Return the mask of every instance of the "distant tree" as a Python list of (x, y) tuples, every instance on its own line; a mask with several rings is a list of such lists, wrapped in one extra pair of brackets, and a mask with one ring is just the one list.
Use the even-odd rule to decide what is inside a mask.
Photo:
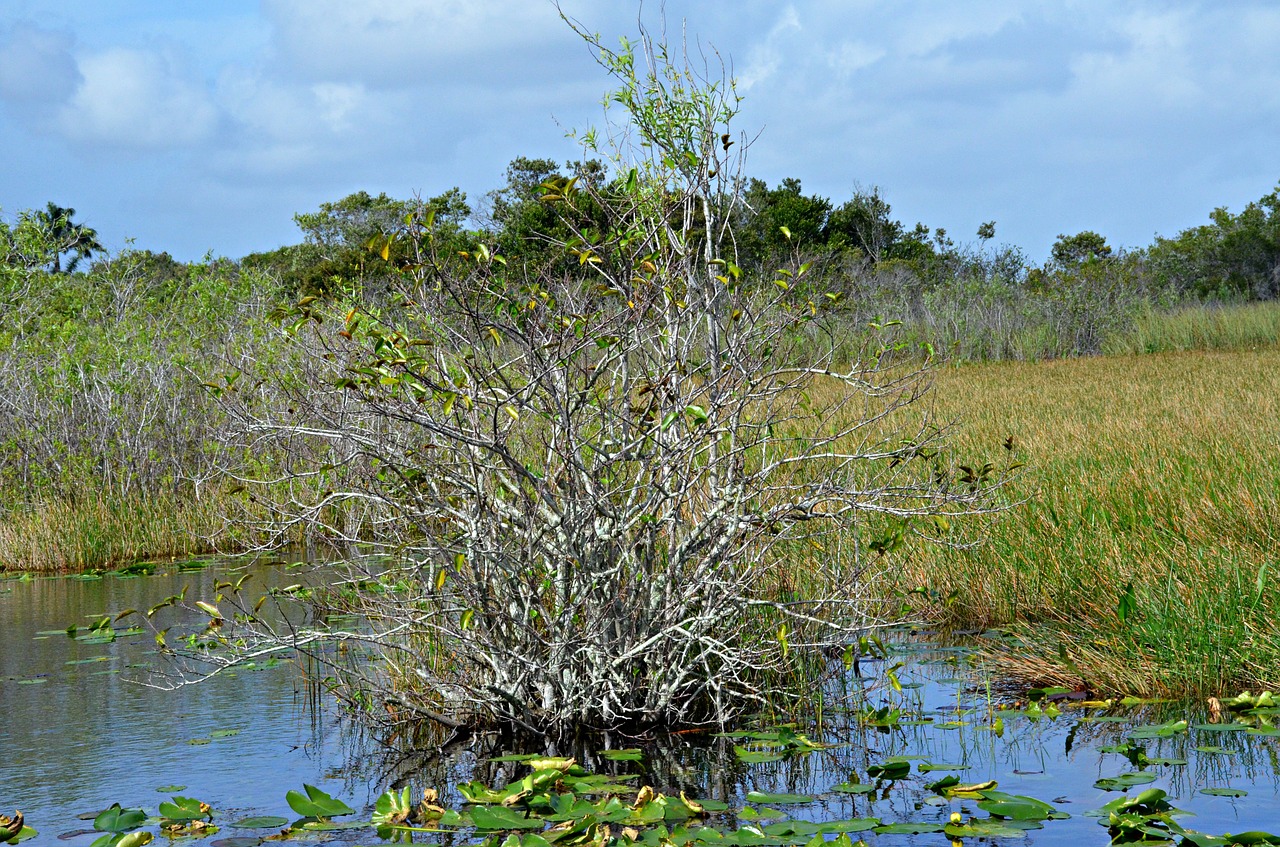
[(1158, 282), (1165, 288), (1181, 293), (1192, 293), (1200, 296), (1215, 295), (1244, 296), (1259, 299), (1273, 299), (1280, 296), (1280, 185), (1276, 190), (1245, 207), (1239, 214), (1233, 215), (1225, 208), (1218, 208), (1210, 215), (1211, 223), (1185, 230), (1173, 239), (1157, 238), (1149, 253), (1151, 267)]
[(858, 188), (852, 198), (833, 211), (829, 216), (826, 229), (827, 243), (834, 248), (858, 251), (875, 263), (892, 259), (904, 260), (920, 269), (934, 252), (929, 243), (930, 229), (919, 223), (911, 230), (907, 231), (903, 224), (893, 218), (890, 204), (882, 197), (878, 188), (867, 190)]
[(414, 221), (431, 213), (435, 229), (443, 239), (458, 236), (472, 211), (463, 192), (455, 187), (427, 200), (399, 200), (382, 193), (375, 197), (364, 191), (355, 192), (336, 202), (322, 204), (317, 212), (294, 215), (294, 219), (304, 234), (304, 244), (273, 254), (264, 254), (254, 258), (257, 264), (279, 268), (286, 285), (301, 294), (326, 295), (343, 284), (374, 280), (390, 266), (405, 264), (413, 251), (400, 237), (410, 229)]
[[(36, 218), (48, 231), (51, 254), (49, 261), (49, 269), (54, 273), (72, 273), (81, 261), (104, 249), (99, 241), (96, 230), (72, 220), (77, 211), (73, 208), (64, 208), (50, 201), (45, 210), (34, 213)], [(71, 253), (71, 259), (64, 269), (62, 265), (62, 255)]]
[(570, 238), (575, 225), (589, 235), (604, 225), (597, 205), (584, 193), (582, 203), (573, 210), (573, 222), (561, 218), (562, 209), (555, 209), (543, 200), (551, 186), (575, 179), (578, 186), (600, 189), (608, 181), (604, 164), (595, 160), (568, 163), (562, 167), (552, 160), (519, 156), (509, 164), (506, 171), (506, 185), (487, 194), (490, 205), (488, 225), (494, 238), (497, 253), (517, 261), (563, 259), (563, 251), (552, 249), (553, 242)]
[(801, 180), (787, 177), (775, 188), (770, 188), (763, 180), (751, 178), (743, 193), (739, 226), (735, 236), (738, 243), (739, 262), (754, 267), (769, 264), (787, 256), (798, 246), (814, 247), (823, 245), (826, 240), (825, 229), (832, 207), (830, 200), (819, 196), (807, 196), (802, 193)]
[(1113, 250), (1106, 242), (1106, 238), (1095, 232), (1087, 230), (1074, 235), (1059, 234), (1058, 239), (1051, 249), (1051, 262), (1060, 269), (1070, 269), (1075, 268), (1087, 262), (1106, 259), (1112, 256)]

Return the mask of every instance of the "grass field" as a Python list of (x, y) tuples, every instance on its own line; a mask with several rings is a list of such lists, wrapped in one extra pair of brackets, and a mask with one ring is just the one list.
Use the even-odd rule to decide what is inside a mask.
[(1006, 668), (1033, 680), (1087, 685), (1098, 692), (1143, 695), (1197, 694), (1280, 684), (1280, 348), (1183, 353), (954, 367), (938, 373), (934, 402), (940, 415), (962, 419), (955, 441), (958, 454), (981, 454), (1010, 436), (1025, 467), (1009, 491), (1026, 502), (998, 518), (983, 545), (966, 551), (917, 544), (902, 555), (902, 589), (924, 587), (932, 601), (924, 611), (941, 624), (955, 627), (1010, 626), (1021, 646), (1003, 658)]

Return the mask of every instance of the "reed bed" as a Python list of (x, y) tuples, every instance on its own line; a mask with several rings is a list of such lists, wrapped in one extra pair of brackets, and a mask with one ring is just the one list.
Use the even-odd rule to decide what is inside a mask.
[(963, 366), (938, 372), (934, 402), (938, 416), (963, 420), (954, 440), (957, 454), (981, 454), (1008, 438), (1026, 466), (1007, 492), (1023, 502), (990, 525), (985, 543), (967, 550), (919, 543), (899, 553), (896, 590), (929, 599), (920, 610), (942, 626), (961, 628), (1007, 627), (1017, 640), (1010, 668), (1028, 679), (1068, 679), (1103, 694), (1190, 695), (1280, 685), (1280, 351), (1273, 346), (1265, 349)]
[(106, 496), (87, 496), (76, 501), (57, 500), (43, 504), (37, 509), (13, 512), (0, 523), (0, 571), (77, 572), (116, 567), (144, 559), (192, 555), (242, 547), (242, 542), (227, 527), (223, 505), (211, 499), (195, 500), (149, 496), (120, 497)]

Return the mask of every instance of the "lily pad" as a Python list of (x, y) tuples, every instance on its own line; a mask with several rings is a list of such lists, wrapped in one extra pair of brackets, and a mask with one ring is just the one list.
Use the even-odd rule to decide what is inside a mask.
[(777, 794), (752, 791), (747, 793), (745, 799), (749, 802), (760, 804), (776, 804), (780, 805), (797, 804), (804, 804), (813, 802), (813, 797), (807, 795), (793, 794)]
[(1094, 783), (1094, 787), (1108, 791), (1122, 791), (1134, 786), (1147, 784), (1155, 781), (1156, 774), (1148, 772), (1133, 772), (1111, 777), (1101, 778)]
[(942, 823), (922, 822), (904, 822), (878, 826), (873, 830), (877, 834), (905, 834), (909, 835), (929, 833), (943, 832), (945, 827)]
[(1215, 745), (1203, 745), (1192, 748), (1199, 752), (1208, 754), (1235, 755), (1237, 751), (1227, 748)]
[(476, 806), (470, 810), (470, 817), (477, 831), (542, 830), (545, 826), (545, 822), (539, 818), (527, 817), (521, 812), (502, 806)]
[(242, 819), (238, 821), (231, 823), (230, 826), (243, 829), (280, 829), (288, 826), (290, 822), (289, 819), (279, 816), (255, 816)]
[(945, 834), (954, 839), (973, 838), (1026, 838), (1025, 830), (997, 820), (973, 820), (963, 824), (949, 824), (944, 827)]
[(874, 792), (877, 786), (858, 783), (844, 782), (831, 787), (830, 791), (835, 793), (852, 794), (866, 794)]
[(156, 791), (161, 793), (172, 794), (186, 789), (187, 785), (170, 785), (166, 786), (157, 787)]
[(1234, 732), (1247, 730), (1248, 726), (1244, 724), (1234, 723), (1224, 723), (1220, 724), (1199, 724), (1193, 725), (1193, 728), (1202, 732)]
[(628, 748), (630, 749), (609, 750), (601, 752), (602, 758), (612, 761), (641, 761), (643, 757), (642, 752), (639, 748)]
[(1200, 788), (1199, 793), (1210, 796), (1233, 797), (1233, 798), (1244, 797), (1248, 795), (1247, 790), (1225, 787)]

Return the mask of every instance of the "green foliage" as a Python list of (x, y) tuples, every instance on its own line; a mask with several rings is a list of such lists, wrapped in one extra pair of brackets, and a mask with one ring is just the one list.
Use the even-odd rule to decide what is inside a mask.
[(1060, 234), (1051, 249), (1051, 261), (1056, 267), (1066, 270), (1075, 269), (1086, 263), (1103, 261), (1110, 258), (1113, 252), (1103, 236), (1095, 232), (1086, 230), (1074, 235), (1066, 235)]
[(1210, 216), (1210, 223), (1185, 230), (1173, 238), (1158, 237), (1150, 252), (1153, 274), (1163, 287), (1201, 297), (1244, 297), (1252, 299), (1273, 299), (1280, 296), (1280, 187), (1235, 214), (1218, 207)]

